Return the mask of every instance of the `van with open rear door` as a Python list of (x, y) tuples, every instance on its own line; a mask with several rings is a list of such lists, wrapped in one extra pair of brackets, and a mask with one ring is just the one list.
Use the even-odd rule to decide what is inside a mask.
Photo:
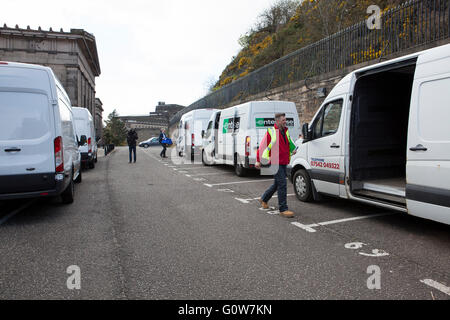
[(450, 45), (445, 45), (354, 71), (341, 80), (331, 92), (317, 112), (311, 123), (303, 126), (303, 143), (291, 161), (289, 174), (299, 201), (317, 200), (323, 194), (357, 201), (405, 212), (412, 215), (444, 223), (450, 224)]

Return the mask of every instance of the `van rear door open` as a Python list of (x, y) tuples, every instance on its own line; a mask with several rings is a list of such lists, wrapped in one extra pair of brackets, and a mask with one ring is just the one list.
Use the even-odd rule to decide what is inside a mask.
[(450, 110), (450, 59), (449, 55), (444, 59), (434, 59), (426, 55), (419, 57), (413, 88), (408, 138), (407, 163), (407, 180), (406, 195), (408, 212), (413, 215), (445, 223), (450, 225), (450, 132), (449, 128)]

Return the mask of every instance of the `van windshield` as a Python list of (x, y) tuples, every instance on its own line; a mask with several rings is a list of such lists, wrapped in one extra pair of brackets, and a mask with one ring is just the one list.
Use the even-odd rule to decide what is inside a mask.
[(13, 140), (18, 140), (37, 139), (42, 137), (50, 131), (50, 122), (48, 100), (46, 95), (33, 93), (11, 92), (0, 92), (0, 140), (6, 141)]

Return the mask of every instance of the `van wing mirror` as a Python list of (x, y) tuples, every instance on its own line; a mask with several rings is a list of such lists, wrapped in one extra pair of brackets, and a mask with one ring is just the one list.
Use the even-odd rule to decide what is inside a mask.
[(303, 141), (304, 143), (309, 141), (312, 140), (312, 133), (313, 132), (309, 131), (309, 124), (307, 123), (305, 123), (302, 128)]
[(86, 135), (82, 135), (80, 138), (79, 145), (82, 146), (86, 144), (87, 143), (87, 139)]
[(202, 130), (201, 135), (202, 138), (204, 138), (205, 132), (205, 130)]

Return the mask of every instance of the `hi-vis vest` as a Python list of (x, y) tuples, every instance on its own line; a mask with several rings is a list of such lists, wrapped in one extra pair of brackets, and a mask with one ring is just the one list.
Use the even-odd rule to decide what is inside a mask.
[[(262, 155), (262, 158), (266, 160), (270, 161), (270, 153), (272, 148), (275, 144), (277, 141), (276, 129), (273, 126), (272, 128), (268, 128), (268, 132), (271, 138), (271, 142), (270, 143), (264, 151)], [(289, 131), (287, 129), (286, 134), (286, 136), (288, 140), (290, 152), (289, 157), (290, 160), (291, 154), (295, 149), (296, 147), (295, 145), (292, 141), (290, 137)]]

